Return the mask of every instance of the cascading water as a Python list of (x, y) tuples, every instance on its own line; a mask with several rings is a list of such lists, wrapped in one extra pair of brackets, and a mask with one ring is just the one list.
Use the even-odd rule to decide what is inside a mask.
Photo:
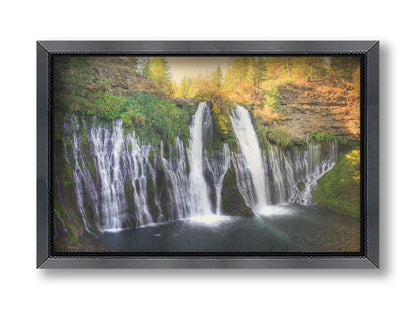
[(268, 162), (271, 173), (273, 184), (274, 195), (271, 201), (278, 204), (287, 202), (292, 188), (295, 184), (295, 180), (291, 163), (287, 159), (283, 152), (277, 149), (270, 147), (268, 155)]
[(233, 153), (232, 157), (232, 161), (233, 167), (236, 173), (236, 180), (238, 188), (240, 192), (243, 197), (245, 204), (251, 208), (255, 208), (256, 202), (254, 188), (253, 181), (251, 177), (251, 173), (249, 168), (247, 167), (247, 163), (245, 158), (243, 154), (237, 154)]
[(245, 166), (251, 175), (252, 181), (254, 188), (255, 200), (250, 200), (251, 207), (256, 210), (259, 210), (267, 204), (266, 197), (266, 181), (264, 171), (263, 160), (261, 151), (257, 136), (253, 126), (249, 112), (241, 106), (237, 105), (236, 109), (233, 110), (230, 116), (235, 133), (237, 137), (239, 147), (245, 159)]
[(338, 159), (337, 151), (338, 151), (336, 140), (329, 143), (329, 148), (323, 149), (321, 144), (308, 143), (306, 151), (303, 147), (290, 149), (285, 151), (281, 150), (276, 147), (270, 147), (268, 151), (262, 154), (249, 113), (244, 107), (238, 105), (230, 116), (237, 138), (241, 154), (233, 154), (232, 161), (237, 175), (237, 184), (246, 204), (260, 214), (269, 210), (268, 206), (290, 202), (308, 205), (312, 204), (312, 192), (317, 186), (317, 181), (335, 165)]
[(215, 196), (216, 200), (215, 211), (216, 215), (222, 215), (222, 200), (221, 193), (225, 176), (230, 166), (231, 159), (229, 145), (225, 143), (223, 146), (223, 149), (218, 158), (212, 157), (206, 157), (205, 160), (207, 164), (208, 169), (212, 175), (215, 188)]
[(169, 213), (170, 211), (169, 219), (174, 220), (186, 218), (190, 215), (190, 204), (191, 206), (189, 195), (189, 181), (187, 171), (187, 164), (183, 142), (176, 136), (174, 149), (171, 148), (169, 160), (164, 157), (164, 145), (161, 141), (161, 159), (163, 164), (166, 177), (169, 182), (168, 190), (170, 199), (171, 199)]
[[(78, 209), (82, 217), (85, 228), (87, 232), (91, 233), (90, 225), (87, 219), (84, 204), (84, 184), (86, 189), (93, 207), (94, 213), (95, 211), (96, 220), (98, 219), (100, 214), (98, 207), (98, 197), (92, 178), (83, 158), (82, 153), (79, 146), (80, 144), (80, 139), (78, 136), (77, 132), (79, 129), (79, 124), (77, 119), (74, 115), (71, 121), (73, 134), (73, 146), (72, 151), (74, 161), (73, 178), (75, 186), (75, 190), (76, 198)], [(65, 156), (66, 160), (70, 166), (68, 155)], [(96, 221), (96, 226), (99, 228), (102, 226)]]
[[(338, 159), (338, 148), (335, 141), (325, 145), (309, 143), (306, 147), (295, 147), (283, 150), (276, 147), (270, 147), (266, 150), (261, 150), (249, 113), (245, 108), (238, 106), (232, 111), (230, 118), (237, 138), (239, 150), (231, 152), (229, 145), (224, 143), (221, 150), (211, 144), (212, 120), (208, 103), (199, 103), (189, 127), (189, 147), (177, 136), (172, 144), (165, 145), (162, 140), (158, 147), (139, 139), (134, 131), (126, 133), (121, 120), (115, 120), (111, 125), (101, 124), (94, 118), (91, 126), (79, 122), (75, 116), (64, 127), (67, 138), (64, 148), (64, 158), (72, 172), (75, 200), (85, 231), (92, 233), (96, 230), (101, 231), (118, 231), (123, 229), (189, 218), (198, 222), (200, 217), (214, 221), (223, 214), (222, 197), (225, 177), (230, 170), (234, 171), (238, 190), (242, 196), (246, 205), (252, 208), (256, 214), (266, 213), (268, 207), (290, 202), (305, 205), (312, 204), (312, 190), (316, 188), (318, 180), (333, 167)], [(62, 214), (56, 213), (64, 231), (68, 231)]]
[(189, 188), (191, 204), (191, 215), (207, 215), (212, 213), (210, 199), (209, 201), (208, 188), (203, 173), (203, 155), (204, 133), (211, 123), (211, 118), (206, 118), (209, 113), (209, 109), (206, 103), (202, 101), (199, 105), (193, 117), (191, 124), (189, 128), (190, 136), (188, 154), (188, 160), (190, 169), (189, 180)]
[(302, 153), (297, 152), (296, 159), (296, 168), (295, 168), (297, 177), (303, 177), (305, 178), (299, 182), (303, 183), (301, 188), (299, 188), (299, 184), (293, 185), (289, 201), (292, 203), (298, 203), (304, 205), (308, 205), (312, 204), (312, 196), (311, 192), (317, 187), (318, 180), (326, 174), (336, 163), (338, 159), (337, 150), (337, 141), (335, 140), (331, 142), (330, 141), (329, 150), (325, 153), (321, 151), (321, 145), (308, 144), (308, 150)]
[(105, 231), (117, 231), (123, 228), (124, 217), (126, 210), (126, 203), (124, 190), (125, 180), (125, 173), (120, 163), (122, 150), (124, 146), (124, 140), (122, 124), (122, 120), (116, 120), (113, 124), (113, 129), (112, 133), (106, 128), (100, 126), (91, 128), (89, 135), (89, 140), (92, 146), (92, 152), (96, 169), (101, 183), (101, 191), (102, 221), (101, 229)]
[[(147, 202), (147, 168), (152, 169), (152, 168), (148, 161), (151, 148), (150, 146), (140, 146), (140, 145), (134, 133), (127, 135), (127, 145), (125, 155), (125, 161), (128, 165), (127, 167), (133, 189), (134, 201), (136, 209), (137, 225), (144, 225), (153, 223), (152, 217), (148, 209)], [(138, 182), (139, 192), (137, 190), (136, 184)], [(128, 149), (129, 145), (131, 148), (130, 152)]]
[[(152, 179), (154, 190), (154, 197), (156, 208), (157, 206), (158, 214), (157, 223), (160, 223), (165, 221), (165, 217), (162, 211), (160, 200), (160, 195), (161, 195), (158, 191), (156, 175), (157, 175), (156, 168), (158, 164), (157, 163), (157, 157), (154, 157), (153, 161), (153, 165), (152, 166), (148, 159), (147, 158), (147, 162)], [(154, 149), (153, 152), (155, 156), (156, 151)]]

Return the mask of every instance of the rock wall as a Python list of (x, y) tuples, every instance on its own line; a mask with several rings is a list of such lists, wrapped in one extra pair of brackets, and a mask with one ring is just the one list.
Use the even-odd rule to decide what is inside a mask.
[(287, 118), (285, 124), (290, 132), (292, 139), (305, 139), (309, 134), (318, 133), (323, 133), (341, 136), (354, 140), (359, 138), (360, 132), (360, 93), (346, 87), (333, 87), (319, 82), (308, 82), (292, 84), (288, 84), (280, 89), (279, 101), (283, 110), (286, 111)]

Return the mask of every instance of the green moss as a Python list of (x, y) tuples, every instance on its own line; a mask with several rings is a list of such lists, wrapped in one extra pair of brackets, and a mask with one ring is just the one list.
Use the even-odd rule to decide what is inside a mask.
[(279, 125), (275, 125), (269, 129), (267, 133), (267, 137), (268, 139), (272, 144), (282, 148), (287, 147), (290, 143), (290, 134), (286, 127), (284, 126)]
[(62, 169), (61, 170), (59, 175), (63, 190), (67, 190), (69, 188), (73, 185), (72, 172), (71, 167), (65, 164), (64, 164)]
[(169, 100), (161, 99), (149, 94), (138, 94), (126, 100), (126, 112), (120, 115), (127, 128), (132, 128), (136, 130), (140, 138), (151, 138), (152, 143), (159, 144), (161, 139), (166, 143), (173, 143), (175, 138), (178, 134), (185, 142), (189, 137), (189, 125), (191, 117), (186, 108), (178, 106)]
[(304, 191), (306, 186), (304, 182), (299, 182), (297, 185), (297, 186), (300, 191)]
[(333, 210), (338, 213), (355, 217), (360, 217), (360, 149), (356, 149), (345, 155), (324, 177), (319, 180), (317, 188), (312, 192), (313, 200), (318, 203), (318, 205), (327, 209)]
[(78, 244), (79, 242), (77, 237), (76, 237), (74, 228), (72, 224), (70, 223), (66, 223), (67, 227), (69, 230), (68, 238), (75, 244)]
[(148, 178), (147, 183), (147, 198), (148, 202), (147, 203), (149, 207), (149, 210), (154, 220), (157, 220), (158, 215), (158, 211), (155, 200), (155, 191), (156, 193), (155, 184), (154, 185), (153, 180), (150, 178)]
[(154, 161), (155, 157), (157, 157), (157, 156), (154, 150), (152, 149), (150, 149), (148, 159), (149, 159), (149, 163), (151, 163), (151, 165)]
[(267, 148), (270, 144), (270, 143), (267, 137), (268, 128), (264, 126), (257, 123), (256, 126), (256, 132), (258, 140), (260, 145), (263, 149), (267, 149)]
[(95, 169), (93, 161), (85, 160), (85, 162), (87, 166), (89, 172), (90, 172), (92, 179), (94, 179), (95, 175), (94, 176)]
[[(109, 122), (120, 117), (123, 121), (124, 127), (126, 131), (136, 130), (139, 137), (149, 139), (149, 143), (159, 144), (161, 139), (166, 143), (172, 143), (178, 134), (185, 142), (189, 137), (189, 125), (191, 117), (191, 112), (195, 108), (189, 105), (178, 106), (174, 103), (169, 98), (157, 97), (151, 94), (142, 93), (138, 93), (132, 96), (116, 96), (109, 94), (104, 94), (93, 101), (87, 101), (81, 105), (82, 110), (78, 110), (71, 106), (65, 106), (66, 111), (57, 113), (56, 116), (62, 119), (66, 119), (74, 113), (88, 118), (88, 116), (97, 116), (101, 122)], [(82, 142), (87, 143), (87, 134), (84, 130), (82, 133)], [(56, 142), (61, 142), (61, 136), (55, 135)], [(66, 147), (71, 148), (71, 144), (69, 140)], [(60, 125), (64, 122), (59, 121)], [(65, 118), (59, 116), (66, 116)]]
[(244, 199), (240, 192), (239, 192), (238, 188), (236, 184), (236, 176), (235, 171), (233, 166), (231, 166), (224, 178), (222, 193), (221, 192), (222, 198), (222, 208), (225, 215), (242, 216), (253, 216), (253, 213), (251, 209), (245, 205)]
[(81, 134), (82, 132), (82, 136), (81, 139), (83, 144), (87, 144), (88, 142), (88, 135), (87, 131), (83, 128), (80, 129), (82, 129)]
[(295, 140), (291, 140), (288, 145), (290, 147), (301, 146), (299, 147), (306, 146), (306, 141), (302, 139), (293, 139)]
[(130, 179), (129, 178), (126, 182), (125, 187), (125, 195), (127, 203), (127, 211), (128, 213), (133, 215), (135, 211), (134, 194), (134, 190)]
[(346, 144), (349, 148), (354, 149), (359, 149), (361, 144), (360, 140), (348, 140)]
[(232, 127), (231, 120), (229, 116), (231, 108), (235, 105), (228, 102), (218, 101), (214, 101), (209, 103), (210, 105), (212, 121), (212, 137), (209, 143), (211, 150), (221, 150), (224, 143), (228, 144), (231, 150), (237, 150), (237, 138)]
[(313, 143), (325, 143), (330, 142), (336, 140), (340, 143), (345, 145), (346, 143), (347, 145), (348, 141), (345, 137), (340, 136), (336, 136), (332, 134), (317, 133), (315, 134), (311, 134), (309, 137), (309, 141)]
[(55, 200), (54, 207), (57, 213), (59, 213), (60, 217), (65, 221), (66, 216), (64, 208), (63, 208), (57, 200)]

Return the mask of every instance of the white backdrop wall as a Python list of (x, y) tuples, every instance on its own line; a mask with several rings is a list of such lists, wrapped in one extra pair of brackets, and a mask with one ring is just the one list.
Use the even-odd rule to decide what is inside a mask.
[[(180, 0), (172, 1), (75, 1), (39, 1), (8, 1), (2, 3), (0, 23), (2, 44), (0, 61), (1, 93), (0, 99), (1, 171), (1, 242), (2, 252), (0, 280), (2, 285), (0, 307), (1, 311), (121, 311), (129, 309), (140, 311), (360, 311), (415, 306), (413, 301), (415, 268), (414, 228), (416, 209), (413, 199), (415, 168), (413, 136), (415, 121), (415, 43), (412, 32), (415, 28), (415, 17), (409, 1), (308, 1), (224, 1), (214, 0), (201, 2)], [(35, 269), (35, 185), (36, 181), (35, 52), (35, 41), (48, 39), (179, 40), (199, 40), (204, 39), (239, 40), (332, 40), (381, 40), (381, 239), (382, 269), (378, 271), (309, 270), (289, 271), (244, 270), (110, 271), (40, 271)]]

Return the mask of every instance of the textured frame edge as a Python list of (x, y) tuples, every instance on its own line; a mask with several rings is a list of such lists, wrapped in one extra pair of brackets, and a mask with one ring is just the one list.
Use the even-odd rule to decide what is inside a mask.
[[(379, 268), (379, 41), (373, 41), (178, 41), (37, 41), (37, 239), (37, 268), (233, 268), (237, 269), (258, 268)], [(49, 133), (49, 59), (52, 54), (88, 54), (124, 55), (135, 54), (193, 55), (214, 54), (218, 55), (235, 54), (345, 54), (362, 54), (367, 58), (368, 68), (365, 78), (367, 85), (366, 105), (367, 113), (365, 117), (366, 131), (364, 135), (366, 142), (366, 210), (367, 216), (366, 223), (367, 245), (364, 257), (324, 257), (320, 256), (272, 257), (241, 257), (237, 256), (221, 257), (204, 256), (192, 257), (136, 257), (124, 256), (114, 257), (110, 256), (94, 257), (52, 257), (49, 248), (49, 163), (48, 151)]]
[(366, 146), (366, 188), (367, 192), (366, 196), (367, 216), (367, 259), (372, 262), (375, 267), (379, 268), (379, 189), (379, 42), (376, 42), (367, 52), (368, 67), (367, 78), (368, 85), (367, 88), (367, 96), (366, 107), (367, 111), (365, 120), (367, 133), (364, 133), (367, 145)]
[(232, 54), (236, 55), (251, 54), (312, 54), (316, 53), (341, 54), (346, 53), (365, 54), (377, 41), (38, 41), (49, 53), (56, 54), (87, 54), (122, 55), (136, 54), (147, 55), (205, 55), (214, 54), (221, 55)]
[(120, 268), (145, 269), (182, 269), (186, 268), (195, 269), (217, 269), (221, 268), (236, 269), (304, 269), (322, 269), (326, 268), (337, 269), (343, 268), (347, 269), (374, 268), (374, 264), (365, 258), (349, 259), (331, 259), (325, 258), (321, 259), (294, 257), (287, 258), (273, 257), (239, 257), (175, 257), (145, 257), (141, 258), (135, 257), (114, 257), (92, 258), (85, 258), (78, 259), (72, 258), (66, 259), (62, 257), (58, 258), (48, 258), (41, 266), (41, 268), (55, 269), (66, 268), (88, 269), (91, 268), (103, 269)]
[(50, 256), (49, 250), (48, 231), (49, 224), (48, 211), (49, 209), (48, 196), (48, 112), (49, 98), (48, 73), (49, 53), (39, 42), (37, 45), (37, 235), (36, 239), (37, 243), (37, 267), (40, 267)]

